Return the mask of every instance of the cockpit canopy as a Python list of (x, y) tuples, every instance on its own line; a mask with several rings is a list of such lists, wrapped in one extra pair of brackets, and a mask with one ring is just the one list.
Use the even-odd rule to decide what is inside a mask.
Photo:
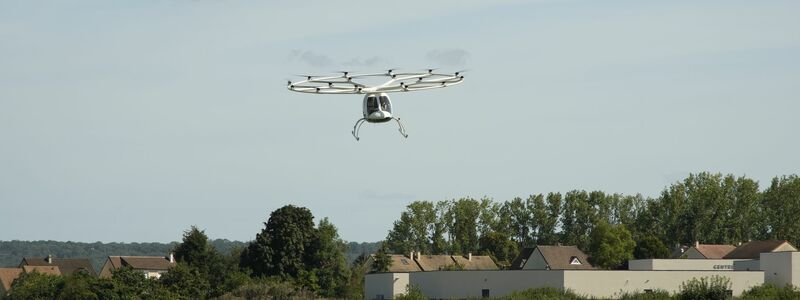
[(384, 111), (392, 114), (392, 109), (391, 102), (389, 98), (386, 94), (382, 93), (380, 94), (368, 94), (365, 98), (365, 103), (364, 112), (365, 116), (366, 116), (378, 111)]

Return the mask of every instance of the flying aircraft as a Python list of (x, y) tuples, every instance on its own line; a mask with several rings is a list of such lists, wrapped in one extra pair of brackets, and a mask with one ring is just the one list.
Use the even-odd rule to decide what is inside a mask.
[[(442, 88), (458, 84), (464, 81), (463, 70), (451, 74), (445, 73), (436, 73), (434, 68), (421, 72), (396, 72), (396, 69), (390, 69), (385, 72), (376, 73), (352, 74), (347, 71), (341, 71), (341, 75), (325, 76), (314, 76), (302, 75), (306, 79), (294, 82), (288, 80), (287, 87), (290, 91), (318, 94), (365, 94), (362, 103), (362, 118), (356, 121), (351, 132), (358, 142), (359, 138), (359, 131), (363, 123), (384, 123), (393, 120), (397, 121), (400, 133), (404, 138), (408, 137), (404, 126), (399, 117), (394, 116), (391, 101), (387, 93), (400, 92), (406, 92)], [(380, 80), (381, 78), (385, 79), (384, 83), (368, 85), (365, 80)]]

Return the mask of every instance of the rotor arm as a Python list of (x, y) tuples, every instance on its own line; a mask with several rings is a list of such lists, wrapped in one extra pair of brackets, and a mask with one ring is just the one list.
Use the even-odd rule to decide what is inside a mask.
[[(287, 89), (298, 92), (322, 94), (360, 94), (382, 92), (404, 92), (440, 88), (461, 83), (464, 79), (461, 71), (452, 74), (434, 73), (432, 69), (425, 72), (415, 72), (393, 73), (394, 70), (384, 73), (351, 74), (343, 71), (343, 75), (331, 76), (311, 76), (303, 75), (305, 79), (295, 82), (288, 81)], [(384, 83), (377, 85), (367, 85), (360, 80), (371, 77), (388, 77)]]

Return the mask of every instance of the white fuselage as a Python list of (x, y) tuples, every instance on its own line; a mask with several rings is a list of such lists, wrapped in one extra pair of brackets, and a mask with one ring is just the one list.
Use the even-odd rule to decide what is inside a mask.
[(367, 122), (374, 123), (380, 123), (390, 121), (392, 118), (392, 107), (390, 99), (386, 93), (369, 93), (364, 96), (362, 107), (363, 111), (363, 116)]

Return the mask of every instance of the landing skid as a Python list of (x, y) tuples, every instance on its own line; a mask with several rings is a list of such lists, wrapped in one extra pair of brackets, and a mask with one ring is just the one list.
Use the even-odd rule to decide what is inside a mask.
[[(359, 132), (362, 125), (367, 121), (366, 118), (362, 118), (358, 120), (357, 120), (351, 132), (355, 139), (358, 141), (360, 140), (359, 136)], [(404, 126), (400, 119), (401, 118), (392, 117), (398, 124), (399, 125), (399, 129), (398, 129), (400, 133), (404, 138), (408, 138), (408, 134), (407, 134)]]

